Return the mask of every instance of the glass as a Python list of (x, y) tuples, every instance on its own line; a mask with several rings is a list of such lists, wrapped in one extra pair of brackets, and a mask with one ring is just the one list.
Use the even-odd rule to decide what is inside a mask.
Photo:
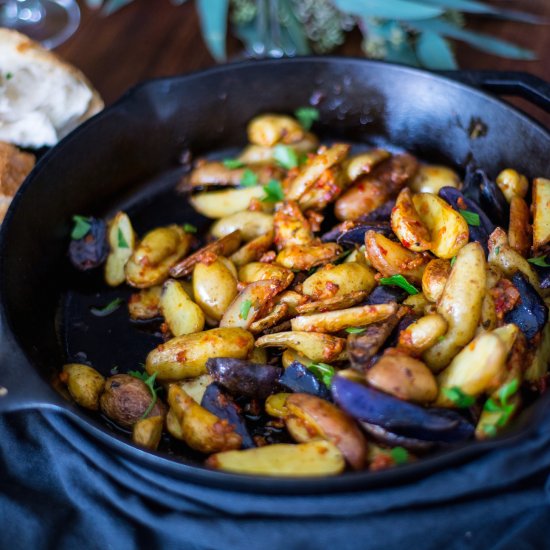
[(21, 32), (41, 43), (45, 48), (52, 49), (59, 45), (72, 35), (78, 27), (80, 22), (80, 10), (76, 0), (0, 0), (0, 26), (11, 28)]

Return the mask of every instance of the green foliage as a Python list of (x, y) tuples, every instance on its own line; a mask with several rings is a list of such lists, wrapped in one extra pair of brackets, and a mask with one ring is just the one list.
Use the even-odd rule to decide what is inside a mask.
[[(533, 24), (544, 23), (539, 17), (523, 12), (500, 8), (480, 0), (279, 0), (275, 3), (251, 0), (196, 0), (195, 4), (200, 20), (203, 37), (210, 52), (218, 62), (226, 59), (226, 42), (228, 19), (233, 33), (243, 42), (248, 55), (255, 57), (304, 55), (312, 52), (327, 53), (343, 43), (347, 32), (357, 27), (363, 35), (363, 49), (367, 57), (443, 70), (457, 68), (451, 40), (464, 42), (484, 52), (514, 59), (534, 59), (533, 52), (501, 39), (464, 29), (464, 13), (520, 21)], [(85, 0), (90, 8), (102, 7), (103, 13), (110, 14), (133, 0)], [(187, 0), (170, 0), (178, 6)]]

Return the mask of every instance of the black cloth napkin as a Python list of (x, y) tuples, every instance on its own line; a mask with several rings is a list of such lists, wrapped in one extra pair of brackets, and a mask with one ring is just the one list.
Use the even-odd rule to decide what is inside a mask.
[(96, 549), (171, 548), (194, 549), (353, 549), (357, 548), (412, 549), (457, 549), (470, 548), (497, 549), (550, 548), (550, 421), (519, 444), (487, 454), (463, 465), (436, 473), (424, 479), (394, 487), (357, 492), (309, 496), (270, 496), (218, 490), (187, 483), (140, 467), (99, 447), (95, 441), (70, 421), (58, 413), (30, 411), (0, 415), (0, 549)]

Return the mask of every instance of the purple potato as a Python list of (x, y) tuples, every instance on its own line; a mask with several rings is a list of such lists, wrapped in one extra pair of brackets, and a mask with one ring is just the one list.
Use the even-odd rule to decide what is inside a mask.
[(201, 406), (219, 418), (227, 420), (228, 423), (234, 427), (236, 432), (242, 437), (242, 448), (251, 448), (256, 446), (249, 432), (244, 419), (241, 414), (240, 408), (216, 383), (212, 383), (207, 388), (201, 401)]
[(270, 365), (254, 363), (249, 361), (231, 358), (222, 357), (208, 359), (206, 366), (208, 373), (212, 376), (214, 380), (224, 388), (232, 395), (236, 397), (255, 398), (262, 400), (278, 390), (277, 382), (282, 372), (282, 368)]
[(426, 452), (432, 449), (436, 444), (435, 442), (425, 441), (398, 435), (387, 430), (380, 426), (363, 422), (359, 422), (364, 431), (376, 441), (382, 444), (392, 447), (400, 446), (417, 453)]
[(339, 244), (360, 245), (364, 244), (364, 235), (369, 229), (389, 237), (393, 234), (389, 222), (385, 221), (361, 222), (351, 222), (347, 221), (337, 225), (321, 237), (322, 242), (338, 242)]
[(85, 271), (100, 266), (105, 260), (108, 254), (107, 231), (106, 223), (101, 219), (91, 217), (87, 219), (90, 225), (88, 232), (81, 238), (71, 240), (69, 247), (69, 258), (74, 267), (82, 271)]
[(297, 393), (307, 393), (327, 400), (331, 400), (331, 395), (326, 385), (322, 382), (300, 362), (294, 361), (286, 368), (283, 375), (279, 380), (279, 384), (290, 391)]
[(371, 305), (384, 304), (392, 302), (401, 303), (410, 295), (404, 290), (396, 286), (386, 286), (382, 285), (375, 288), (367, 298), (365, 304)]
[(470, 438), (474, 432), (474, 427), (459, 414), (452, 411), (440, 409), (427, 409), (399, 399), (339, 376), (334, 376), (331, 388), (333, 397), (336, 403), (349, 414), (361, 422), (378, 425), (388, 431), (405, 437), (427, 441), (446, 443), (456, 443)]
[(379, 207), (367, 214), (362, 215), (356, 220), (359, 222), (369, 222), (390, 221), (392, 211), (395, 205), (395, 200), (389, 200)]
[(497, 225), (504, 228), (508, 228), (509, 222), (510, 207), (503, 193), (494, 181), (490, 180), (482, 170), (478, 170), (480, 182), (480, 204), (491, 219)]
[(520, 294), (520, 299), (513, 309), (505, 314), (504, 320), (508, 323), (513, 323), (518, 326), (528, 340), (534, 337), (544, 326), (548, 319), (548, 309), (544, 302), (537, 292), (522, 273), (516, 272), (512, 278), (512, 282)]

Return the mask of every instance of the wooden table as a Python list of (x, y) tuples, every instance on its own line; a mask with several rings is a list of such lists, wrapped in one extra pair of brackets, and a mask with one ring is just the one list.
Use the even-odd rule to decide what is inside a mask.
[[(174, 6), (167, 0), (134, 0), (134, 2), (109, 17), (103, 17), (98, 12), (82, 7), (82, 23), (75, 36), (56, 50), (66, 59), (81, 68), (99, 90), (108, 105), (131, 86), (147, 78), (179, 74), (210, 66), (215, 63), (201, 39), (198, 19), (193, 2), (187, 2), (182, 6)], [(457, 43), (457, 55), (461, 68), (527, 71), (550, 81), (550, 25), (533, 25), (471, 16), (468, 29), (492, 34), (530, 48), (538, 54), (538, 61), (515, 61), (484, 54), (461, 43)], [(506, 2), (506, 7), (521, 9), (550, 18), (550, 0), (511, 0)], [(335, 53), (346, 55), (361, 55), (359, 32)], [(527, 110), (550, 128), (550, 116), (520, 100), (513, 100), (517, 105)], [(240, 45), (236, 39), (229, 38), (228, 48), (230, 56), (238, 54)]]

